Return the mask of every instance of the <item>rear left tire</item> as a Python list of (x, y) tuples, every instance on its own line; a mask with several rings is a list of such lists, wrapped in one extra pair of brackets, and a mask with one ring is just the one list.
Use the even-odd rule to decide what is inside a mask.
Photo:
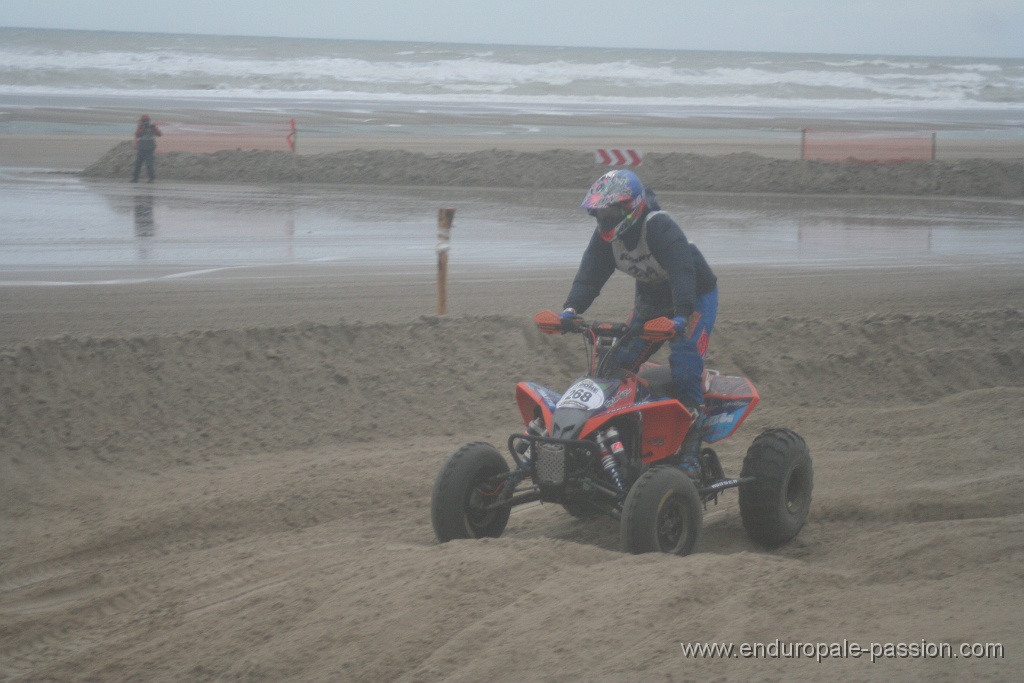
[(769, 548), (781, 546), (794, 538), (802, 528), (808, 516), (813, 491), (813, 468), (808, 448), (802, 437), (789, 429), (770, 429), (761, 433), (752, 443), (743, 462), (741, 477), (753, 477), (754, 481), (739, 488), (740, 512), (744, 528), (755, 541)]

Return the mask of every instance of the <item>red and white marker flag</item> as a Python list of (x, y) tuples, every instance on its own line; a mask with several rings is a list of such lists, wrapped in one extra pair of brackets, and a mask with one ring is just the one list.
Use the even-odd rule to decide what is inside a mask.
[(609, 166), (638, 166), (642, 164), (643, 154), (640, 150), (630, 149), (598, 149), (595, 153), (595, 159), (598, 164)]

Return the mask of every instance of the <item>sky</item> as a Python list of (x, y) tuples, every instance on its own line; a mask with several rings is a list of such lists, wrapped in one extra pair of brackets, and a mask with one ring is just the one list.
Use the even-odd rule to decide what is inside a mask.
[(171, 2), (128, 0), (1, 0), (0, 26), (71, 29), (469, 43), (824, 53), (1024, 58), (1024, 0), (589, 0), (262, 0), (175, 0)]

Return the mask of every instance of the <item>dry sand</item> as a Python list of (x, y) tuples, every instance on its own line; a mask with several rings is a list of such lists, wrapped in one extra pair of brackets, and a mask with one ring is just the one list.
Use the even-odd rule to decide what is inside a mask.
[[(561, 303), (571, 272), (465, 272), (453, 265), (449, 316), (433, 317), (432, 273), (372, 276), (320, 266), (281, 280), (212, 280), (82, 288), (0, 288), (0, 681), (688, 681), (692, 680), (1019, 681), (1024, 649), (1021, 621), (1024, 544), (1024, 411), (1024, 272), (1019, 268), (939, 268), (850, 270), (720, 269), (722, 303), (708, 365), (754, 379), (763, 402), (737, 436), (718, 449), (727, 471), (738, 472), (747, 444), (767, 426), (789, 426), (805, 436), (815, 462), (815, 497), (807, 526), (791, 545), (767, 552), (743, 533), (734, 492), (707, 511), (700, 552), (687, 558), (623, 555), (613, 520), (577, 521), (551, 504), (516, 510), (502, 539), (435, 543), (428, 506), (434, 477), (448, 455), (467, 440), (501, 443), (519, 427), (511, 391), (524, 378), (561, 388), (583, 369), (577, 340), (544, 337), (531, 328), (530, 313)], [(685, 658), (679, 643), (870, 643), (1002, 644), (1001, 658), (797, 659)], [(630, 308), (630, 284), (618, 276), (609, 286), (592, 315), (619, 318)]]

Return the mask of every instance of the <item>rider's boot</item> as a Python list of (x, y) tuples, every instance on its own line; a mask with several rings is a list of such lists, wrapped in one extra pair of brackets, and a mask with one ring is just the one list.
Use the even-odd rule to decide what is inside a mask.
[(706, 418), (703, 406), (690, 409), (692, 420), (687, 434), (679, 450), (681, 457), (679, 468), (691, 478), (695, 484), (699, 484), (701, 479), (701, 470), (700, 453), (702, 445), (702, 432)]

